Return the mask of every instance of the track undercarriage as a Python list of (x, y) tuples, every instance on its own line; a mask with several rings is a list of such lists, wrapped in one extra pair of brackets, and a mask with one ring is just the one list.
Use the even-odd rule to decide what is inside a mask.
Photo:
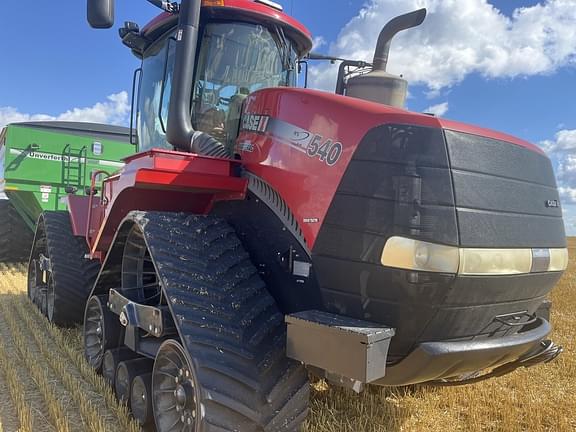
[[(309, 390), (304, 366), (285, 357), (286, 331), (283, 317), (233, 230), (225, 221), (212, 217), (170, 213), (132, 212), (119, 229), (115, 241), (87, 303), (84, 322), (85, 358), (111, 382), (119, 399), (129, 404), (135, 417), (144, 429), (164, 431), (179, 430), (231, 430), (254, 431), (297, 430), (306, 416)], [(41, 309), (47, 300), (38, 301), (42, 288), (37, 287), (32, 296)], [(37, 242), (38, 257), (43, 242)], [(50, 264), (54, 266), (57, 260), (51, 255)]]

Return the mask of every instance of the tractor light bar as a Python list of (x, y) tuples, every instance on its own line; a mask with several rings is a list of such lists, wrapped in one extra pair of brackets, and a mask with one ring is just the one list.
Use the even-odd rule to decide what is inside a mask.
[(447, 273), (471, 276), (509, 275), (520, 274), (564, 271), (568, 264), (568, 253), (566, 248), (551, 249), (547, 248), (532, 249), (530, 248), (518, 249), (460, 248), (452, 246), (441, 245), (400, 237), (390, 237), (385, 245), (381, 257), (381, 262), (384, 266), (409, 270), (431, 272)]

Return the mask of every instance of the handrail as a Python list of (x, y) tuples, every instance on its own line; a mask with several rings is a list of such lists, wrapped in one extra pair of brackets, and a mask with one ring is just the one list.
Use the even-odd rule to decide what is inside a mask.
[(92, 172), (91, 177), (91, 182), (89, 192), (89, 203), (87, 219), (86, 226), (86, 231), (85, 238), (87, 243), (90, 247), (90, 229), (92, 213), (93, 204), (92, 202), (92, 198), (95, 194), (96, 190), (95, 186), (96, 184), (96, 178), (101, 174), (106, 174), (108, 178), (111, 174), (106, 171), (102, 170), (97, 170)]

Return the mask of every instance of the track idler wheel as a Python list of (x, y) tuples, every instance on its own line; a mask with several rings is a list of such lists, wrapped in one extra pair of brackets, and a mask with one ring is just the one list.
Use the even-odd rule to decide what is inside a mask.
[(144, 431), (154, 430), (154, 419), (152, 403), (152, 395), (151, 391), (152, 385), (152, 373), (148, 374), (140, 375), (135, 377), (132, 382), (130, 398), (130, 405), (133, 417), (134, 417)]
[(84, 350), (85, 358), (92, 367), (98, 371), (101, 370), (105, 351), (118, 346), (121, 334), (121, 326), (118, 317), (109, 310), (107, 306), (107, 295), (101, 296), (92, 296), (89, 300), (86, 306), (84, 321)]
[(189, 430), (194, 430), (199, 411), (197, 405), (199, 398), (197, 391), (198, 387), (192, 365), (188, 355), (180, 343), (174, 340), (170, 340), (163, 343), (157, 354), (152, 375), (152, 403), (156, 425), (158, 432)]
[(132, 382), (136, 376), (150, 373), (152, 370), (154, 362), (146, 357), (133, 360), (125, 361), (120, 362), (116, 370), (114, 387), (116, 396), (121, 402), (126, 403), (130, 406), (130, 399)]
[(120, 348), (112, 349), (105, 352), (102, 363), (102, 374), (104, 378), (109, 385), (114, 385), (115, 381), (116, 373), (119, 363), (125, 361), (137, 359), (138, 355), (127, 347), (122, 347)]

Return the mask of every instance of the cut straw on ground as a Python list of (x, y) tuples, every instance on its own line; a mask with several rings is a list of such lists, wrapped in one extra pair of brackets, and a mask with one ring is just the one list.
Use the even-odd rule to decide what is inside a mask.
[[(369, 387), (360, 395), (328, 385), (322, 381), (313, 382), (310, 414), (303, 432), (371, 432), (422, 431), (439, 432), (458, 431), (563, 432), (576, 431), (576, 328), (576, 239), (570, 239), (570, 267), (551, 295), (553, 332), (550, 338), (564, 347), (565, 352), (552, 363), (518, 370), (506, 376), (473, 385), (447, 388), (422, 385), (403, 388), (385, 388)], [(0, 265), (0, 300), (14, 306), (12, 314), (18, 322), (18, 327), (0, 326), (0, 346), (5, 339), (12, 340), (12, 333), (19, 333), (23, 344), (37, 344), (39, 350), (48, 353), (47, 358), (58, 359), (77, 372), (70, 378), (80, 383), (74, 396), (78, 411), (78, 416), (82, 416), (80, 405), (84, 404), (85, 416), (94, 406), (94, 399), (99, 401), (113, 419), (105, 426), (112, 430), (137, 432), (138, 428), (128, 415), (126, 407), (117, 403), (112, 390), (90, 367), (83, 359), (81, 329), (60, 329), (49, 324), (26, 298), (25, 266), (11, 267)], [(6, 386), (21, 432), (48, 430), (33, 422), (42, 419), (29, 401), (21, 382), (22, 366), (14, 364), (20, 359), (6, 349), (0, 349), (0, 378)], [(2, 424), (14, 423), (14, 419), (0, 418)], [(95, 425), (85, 429), (99, 431)]]

